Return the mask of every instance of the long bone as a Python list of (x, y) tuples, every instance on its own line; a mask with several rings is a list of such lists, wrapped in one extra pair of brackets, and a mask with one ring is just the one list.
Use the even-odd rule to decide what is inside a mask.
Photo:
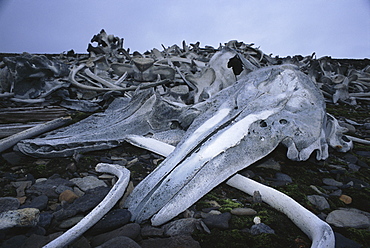
[[(189, 207), (217, 185), (238, 171), (269, 154), (281, 143), (288, 147), (287, 157), (294, 160), (307, 160), (313, 151), (317, 151), (317, 159), (325, 159), (328, 155), (327, 132), (334, 136), (338, 133), (331, 133), (326, 130), (326, 116), (324, 99), (315, 84), (304, 74), (291, 65), (266, 67), (250, 73), (246, 78), (223, 90), (207, 102), (208, 110), (197, 118), (189, 128), (186, 134), (173, 153), (168, 156), (165, 161), (140, 183), (128, 198), (125, 205), (132, 214), (132, 220), (141, 222), (152, 217), (152, 225), (160, 225), (168, 221)], [(338, 139), (339, 145), (343, 150), (350, 149), (351, 143)]]
[[(314, 214), (306, 209), (293, 199), (285, 194), (274, 189), (238, 174), (236, 174), (225, 182), (230, 186), (236, 188), (250, 195), (257, 191), (261, 193), (263, 201), (284, 214), (290, 219), (312, 240), (311, 248), (333, 248), (335, 245), (335, 239), (334, 234), (330, 226), (319, 218)], [(146, 149), (166, 157), (170, 155), (175, 149), (175, 147), (153, 139), (135, 135), (128, 136), (128, 142), (141, 148)]]
[(101, 203), (100, 203), (87, 215), (83, 219), (70, 229), (57, 238), (52, 241), (43, 247), (45, 248), (60, 248), (66, 246), (78, 238), (86, 231), (101, 219), (107, 212), (114, 207), (114, 206), (123, 195), (125, 191), (129, 181), (130, 177), (130, 171), (123, 167), (119, 165), (103, 163), (99, 163), (96, 167), (96, 171), (101, 172), (110, 173), (118, 177), (118, 181), (116, 183), (108, 193)]

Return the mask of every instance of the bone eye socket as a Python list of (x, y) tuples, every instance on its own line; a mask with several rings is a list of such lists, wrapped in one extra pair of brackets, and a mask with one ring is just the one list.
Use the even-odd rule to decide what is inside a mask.
[(346, 142), (350, 142), (350, 140), (345, 136), (340, 137), (342, 138), (342, 140)]
[(288, 121), (284, 119), (280, 119), (282, 120), (279, 120), (279, 123), (283, 125), (287, 124)]
[(267, 127), (267, 124), (263, 119), (260, 123), (260, 127)]

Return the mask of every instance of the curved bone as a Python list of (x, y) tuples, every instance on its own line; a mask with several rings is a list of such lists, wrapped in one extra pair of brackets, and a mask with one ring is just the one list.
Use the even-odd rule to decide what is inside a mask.
[[(171, 219), (189, 207), (206, 193), (233, 174), (265, 156), (275, 149), (278, 144), (282, 143), (288, 147), (287, 157), (294, 160), (307, 160), (313, 151), (317, 150), (317, 159), (323, 159), (328, 156), (326, 134), (324, 129), (326, 124), (325, 104), (322, 95), (310, 79), (290, 65), (283, 65), (264, 68), (251, 73), (244, 79), (225, 89), (205, 103), (207, 111), (199, 116), (188, 129), (187, 133), (171, 155), (136, 187), (134, 191), (129, 197), (125, 205), (132, 214), (132, 219), (140, 222), (153, 216), (152, 225), (160, 225)], [(338, 138), (338, 142), (346, 143)]]
[[(330, 248), (334, 247), (335, 239), (333, 232), (330, 226), (298, 203), (295, 200), (281, 192), (238, 174), (236, 174), (226, 182), (228, 185), (238, 189), (250, 195), (253, 195), (255, 191), (259, 191), (262, 196), (262, 200), (274, 208), (283, 213), (297, 225), (312, 241), (311, 248), (321, 248), (325, 247)], [(170, 155), (175, 149), (175, 147), (153, 139), (140, 136), (133, 135), (129, 137), (130, 143), (144, 149), (146, 149), (166, 157)]]
[(118, 181), (116, 183), (108, 193), (101, 203), (100, 203), (87, 215), (83, 219), (70, 229), (54, 240), (43, 247), (45, 248), (53, 248), (64, 247), (75, 240), (91, 227), (103, 217), (118, 201), (123, 195), (128, 184), (130, 177), (130, 171), (123, 167), (119, 165), (103, 163), (99, 163), (96, 167), (96, 171), (106, 173), (110, 173), (118, 177)]
[(239, 174), (237, 174), (225, 182), (229, 185), (251, 195), (256, 191), (260, 192), (262, 196), (262, 200), (268, 204), (286, 215), (312, 240), (311, 248), (335, 248), (335, 236), (330, 226), (290, 197), (274, 189), (254, 181)]

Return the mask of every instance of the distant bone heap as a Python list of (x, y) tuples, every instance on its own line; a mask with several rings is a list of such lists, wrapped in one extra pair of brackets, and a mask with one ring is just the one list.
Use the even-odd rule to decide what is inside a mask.
[[(132, 213), (133, 220), (139, 222), (151, 218), (154, 225), (161, 225), (189, 207), (214, 187), (239, 171), (272, 152), (280, 144), (286, 145), (288, 158), (295, 160), (306, 160), (314, 151), (318, 160), (328, 158), (328, 145), (344, 152), (352, 148), (352, 142), (343, 136), (343, 130), (333, 116), (326, 114), (324, 98), (319, 90), (318, 85), (335, 101), (350, 101), (354, 105), (356, 99), (367, 101), (369, 67), (362, 70), (346, 69), (347, 76), (327, 69), (340, 70), (327, 58), (316, 60), (311, 56), (280, 59), (266, 55), (250, 45), (235, 41), (231, 41), (217, 49), (210, 47), (200, 48), (199, 43), (188, 46), (183, 42), (182, 48), (175, 45), (161, 52), (157, 49), (141, 54), (136, 52), (131, 54), (123, 48), (123, 40), (107, 34), (103, 30), (91, 40), (98, 43), (98, 47), (88, 46), (89, 56), (81, 58), (64, 57), (64, 62), (58, 62), (59, 67), (40, 56), (45, 65), (38, 67), (31, 64), (29, 78), (47, 78), (62, 87), (37, 87), (38, 94), (20, 94), (16, 89), (20, 83), (14, 79), (22, 75), (21, 68), (13, 65), (29, 54), (5, 60), (0, 76), (5, 79), (3, 89), (9, 89), (7, 100), (21, 104), (38, 98), (45, 102), (56, 102), (55, 96), (59, 96), (59, 100), (64, 106), (79, 110), (83, 110), (87, 102), (96, 109), (110, 105), (103, 113), (97, 113), (79, 122), (37, 138), (23, 140), (16, 145), (20, 151), (29, 155), (42, 157), (71, 156), (77, 152), (83, 152), (114, 147), (125, 141), (168, 156), (164, 162), (137, 186), (125, 204)], [(327, 241), (332, 247), (333, 232), (324, 222), (320, 233), (304, 226), (303, 230), (312, 238), (316, 246)], [(177, 146), (169, 152), (163, 152), (149, 144)], [(71, 64), (69, 75), (65, 78), (65, 64)], [(354, 85), (355, 90), (365, 92), (348, 92), (350, 83)], [(40, 77), (39, 69), (53, 72)], [(307, 222), (322, 223), (310, 217)], [(113, 98), (113, 102), (106, 100)]]

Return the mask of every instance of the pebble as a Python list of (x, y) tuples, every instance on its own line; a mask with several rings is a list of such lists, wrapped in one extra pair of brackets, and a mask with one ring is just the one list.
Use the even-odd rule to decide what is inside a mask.
[(251, 227), (250, 231), (252, 235), (256, 235), (264, 233), (272, 234), (276, 233), (275, 232), (272, 228), (267, 225), (263, 223), (258, 223), (260, 224), (255, 224)]
[(161, 228), (154, 227), (150, 225), (145, 225), (145, 226), (141, 228), (141, 236), (146, 237), (162, 237), (164, 233), (164, 230)]
[(102, 201), (109, 191), (109, 187), (96, 187), (98, 188), (91, 189), (87, 191), (86, 191), (84, 195), (78, 198), (71, 204), (53, 213), (54, 217), (59, 221), (73, 216), (77, 214), (77, 213), (90, 211), (92, 209), (96, 206)]
[(41, 195), (45, 195), (48, 197), (57, 199), (59, 195), (59, 194), (55, 192), (55, 189), (59, 186), (64, 185), (69, 187), (73, 186), (73, 183), (68, 180), (61, 178), (49, 178), (49, 179), (33, 184), (27, 192), (32, 194)]
[(185, 248), (201, 248), (199, 242), (195, 241), (191, 236), (185, 235), (180, 235), (178, 236), (174, 236), (167, 238), (150, 238), (142, 241), (140, 244), (142, 248), (180, 248), (178, 247)]
[(133, 240), (128, 237), (122, 236), (118, 236), (106, 242), (101, 245), (96, 247), (97, 248), (112, 248), (116, 247), (125, 248), (140, 248), (142, 247)]
[(235, 208), (230, 211), (231, 214), (243, 216), (244, 215), (256, 215), (257, 213), (258, 212), (251, 208)]
[(343, 184), (342, 182), (339, 182), (334, 179), (330, 178), (324, 178), (323, 181), (324, 184), (331, 186), (341, 187)]
[(197, 228), (197, 224), (199, 224), (199, 219), (191, 218), (183, 218), (185, 219), (181, 219), (173, 221), (163, 226), (164, 234), (167, 236), (186, 235), (191, 235)]
[(128, 237), (134, 240), (140, 235), (140, 225), (136, 223), (130, 223), (112, 231), (97, 235), (93, 237), (90, 241), (92, 247), (95, 247), (104, 243), (114, 238), (119, 236), (123, 236)]
[(336, 197), (340, 197), (342, 194), (342, 190), (340, 189), (338, 189), (329, 194), (331, 196)]
[(350, 196), (342, 194), (339, 198), (339, 200), (340, 200), (346, 204), (351, 204), (352, 202), (352, 198)]
[(59, 200), (60, 202), (64, 201), (68, 203), (71, 203), (79, 197), (79, 196), (72, 191), (68, 189), (64, 191), (59, 195)]
[(227, 212), (226, 212), (219, 215), (210, 215), (203, 219), (203, 221), (209, 229), (213, 228), (217, 228), (223, 230), (228, 229), (229, 227), (229, 221), (231, 218), (231, 213)]
[(263, 168), (272, 169), (279, 171), (281, 170), (281, 165), (273, 159), (269, 159), (260, 164), (256, 166), (259, 168)]
[(0, 213), (3, 212), (10, 210), (14, 210), (18, 209), (20, 205), (20, 201), (17, 198), (13, 197), (0, 197)]
[(279, 181), (287, 182), (291, 183), (293, 182), (291, 177), (289, 175), (282, 173), (279, 172), (275, 174), (275, 178)]
[(23, 209), (11, 210), (4, 212), (0, 213), (0, 230), (1, 230), (13, 227), (27, 227), (34, 226), (38, 223), (39, 217), (39, 213), (40, 213), (39, 209), (33, 208), (25, 208)]
[(330, 206), (328, 202), (325, 198), (325, 197), (317, 195), (308, 195), (307, 198), (310, 202), (310, 203), (314, 205), (317, 209), (322, 210), (330, 208)]
[(48, 197), (45, 195), (41, 195), (36, 197), (35, 198), (31, 200), (33, 201), (26, 203), (20, 207), (23, 208), (36, 208), (40, 210), (40, 211), (46, 209), (48, 202)]
[(220, 211), (216, 210), (211, 210), (207, 212), (201, 212), (201, 217), (204, 218), (205, 218), (211, 215), (218, 215), (222, 214)]
[(70, 181), (74, 183), (83, 191), (88, 191), (86, 190), (97, 188), (95, 187), (107, 186), (105, 182), (93, 176), (85, 176), (87, 177), (79, 178), (74, 178), (70, 180)]
[(19, 181), (15, 182), (11, 182), (11, 185), (16, 188), (17, 196), (17, 197), (21, 197), (25, 196), (25, 189), (30, 187), (32, 185), (32, 181)]
[(339, 233), (335, 232), (334, 232), (336, 243), (335, 248), (360, 248), (363, 246), (356, 242), (345, 237)]
[(131, 213), (126, 209), (114, 209), (110, 211), (89, 230), (88, 233), (90, 235), (94, 235), (113, 230), (118, 228), (126, 224), (130, 221), (131, 215)]
[(59, 224), (59, 228), (66, 229), (73, 227), (75, 225), (85, 217), (83, 216), (74, 216), (74, 217), (67, 219), (63, 221)]
[(366, 228), (370, 227), (370, 222), (369, 218), (365, 215), (356, 211), (350, 209), (346, 210), (340, 209), (339, 210), (335, 210), (329, 213), (326, 219), (326, 222), (337, 227), (343, 227), (362, 228)]

